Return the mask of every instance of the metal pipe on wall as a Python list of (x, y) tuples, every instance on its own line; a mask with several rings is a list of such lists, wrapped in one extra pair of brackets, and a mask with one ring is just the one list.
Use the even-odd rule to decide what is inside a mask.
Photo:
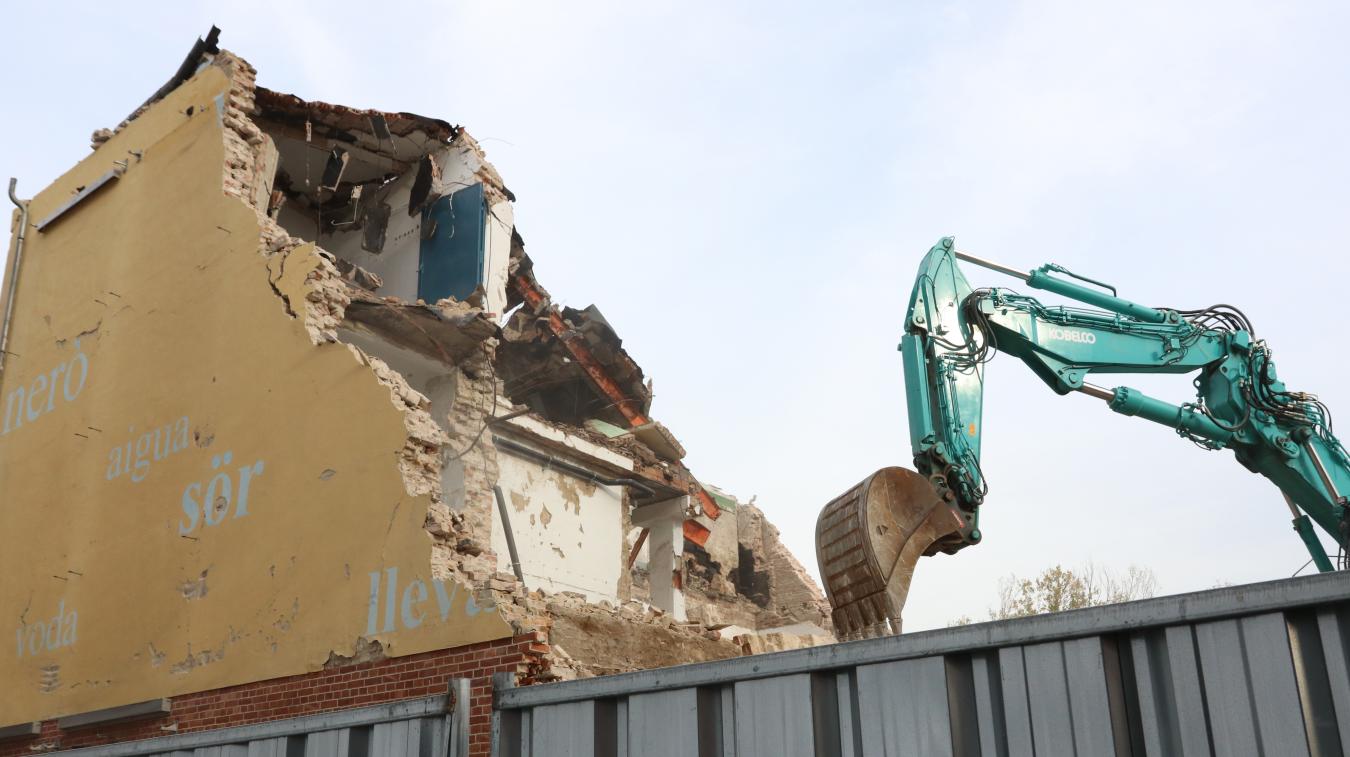
[(628, 486), (639, 490), (650, 496), (655, 496), (656, 492), (647, 484), (634, 478), (607, 478), (555, 456), (537, 450), (509, 439), (494, 435), (493, 440), (495, 445), (509, 450), (516, 454), (568, 472), (578, 477), (606, 486)]
[(520, 583), (524, 586), (523, 568), (521, 563), (514, 536), (504, 495), (499, 485), (494, 485), (493, 490), (500, 516), (513, 571)]
[(2, 323), (0, 323), (0, 375), (3, 375), (10, 327), (18, 278), (29, 215), (28, 204), (19, 200), (16, 194), (17, 179), (10, 177), (8, 188), (8, 197), (21, 212), (21, 217), (17, 233), (12, 266), (7, 266), (10, 270), (10, 277), (5, 300), (5, 310)]

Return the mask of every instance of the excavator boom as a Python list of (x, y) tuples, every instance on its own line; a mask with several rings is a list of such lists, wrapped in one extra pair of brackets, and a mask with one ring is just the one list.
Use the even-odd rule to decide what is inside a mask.
[[(817, 523), (818, 560), (840, 638), (896, 633), (915, 565), (920, 556), (955, 552), (982, 539), (977, 516), (989, 488), (980, 467), (984, 366), (998, 351), (1017, 357), (1057, 394), (1082, 393), (1106, 402), (1111, 410), (1171, 427), (1179, 435), (1206, 449), (1232, 449), (1239, 463), (1276, 483), (1292, 513), (1293, 525), (1320, 571), (1334, 569), (1313, 525), (1331, 535), (1345, 556), (1349, 530), (1345, 494), (1350, 492), (1350, 457), (1332, 432), (1329, 412), (1313, 394), (1289, 391), (1277, 376), (1269, 349), (1239, 310), (1222, 304), (1199, 310), (1152, 308), (1120, 298), (1113, 287), (1050, 264), (1024, 272), (956, 251), (950, 236), (933, 247), (921, 263), (910, 300), (901, 344), (914, 471), (886, 467), (826, 505)], [(1152, 398), (1130, 387), (1103, 388), (1084, 381), (1092, 373), (1196, 373), (1196, 400), (1176, 405)], [(1082, 302), (1091, 308), (1051, 306), (1004, 288), (972, 288), (958, 266), (959, 259), (1020, 279), (1024, 284)]]

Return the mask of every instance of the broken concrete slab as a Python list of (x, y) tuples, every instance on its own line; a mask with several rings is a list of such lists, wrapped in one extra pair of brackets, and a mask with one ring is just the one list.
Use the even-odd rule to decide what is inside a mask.
[(404, 302), (376, 296), (355, 290), (345, 312), (345, 324), (386, 340), (391, 343), (453, 365), (469, 354), (479, 349), (484, 342), (498, 334), (498, 327), (482, 310), (459, 304), (440, 306)]
[(632, 433), (637, 439), (645, 444), (664, 460), (675, 462), (683, 459), (686, 453), (684, 448), (674, 436), (663, 424), (654, 421), (647, 424), (633, 428)]

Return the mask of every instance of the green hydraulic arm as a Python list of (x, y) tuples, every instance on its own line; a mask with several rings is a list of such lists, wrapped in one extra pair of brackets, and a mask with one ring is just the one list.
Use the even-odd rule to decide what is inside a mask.
[[(1346, 494), (1350, 492), (1350, 458), (1332, 432), (1330, 414), (1314, 395), (1289, 391), (1278, 378), (1269, 347), (1255, 337), (1250, 322), (1236, 309), (1223, 304), (1193, 311), (1148, 307), (1120, 298), (1112, 286), (1082, 277), (1052, 263), (1024, 272), (956, 251), (950, 236), (931, 248), (918, 271), (901, 344), (915, 469), (927, 477), (963, 526), (937, 542), (931, 551), (954, 552), (981, 540), (977, 515), (988, 488), (979, 464), (984, 365), (997, 351), (1017, 357), (1057, 394), (1082, 393), (1106, 402), (1111, 411), (1160, 423), (1207, 450), (1231, 449), (1244, 467), (1271, 480), (1282, 492), (1293, 517), (1293, 525), (1320, 571), (1334, 568), (1315, 531), (1314, 523), (1341, 545), (1344, 562), (1349, 531)], [(1196, 399), (1176, 406), (1122, 385), (1110, 390), (1087, 382), (1090, 373), (1195, 373)], [(972, 288), (957, 264), (958, 259), (1015, 277), (1029, 287), (1059, 294), (1092, 308), (1051, 306), (1004, 288)]]

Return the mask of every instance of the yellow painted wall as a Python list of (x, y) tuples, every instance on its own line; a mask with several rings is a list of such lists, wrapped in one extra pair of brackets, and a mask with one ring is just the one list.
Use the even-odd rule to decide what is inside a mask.
[[(259, 226), (252, 209), (221, 192), (224, 146), (216, 97), (228, 91), (228, 78), (211, 66), (170, 95), (31, 201), (34, 223), (118, 160), (130, 160), (128, 172), (41, 234), (30, 228), (15, 305), (10, 352), (0, 383), (0, 462), (0, 726), (315, 670), (334, 652), (349, 656), (358, 637), (374, 637), (396, 656), (509, 636), (511, 630), (494, 608), (475, 607), (462, 587), (431, 582), (429, 537), (423, 528), (429, 498), (407, 495), (396, 462), (407, 432), (386, 388), (341, 344), (315, 345), (269, 286), (267, 263), (258, 252)], [(294, 302), (303, 300), (303, 268), (313, 251), (292, 253), (284, 284)]]

